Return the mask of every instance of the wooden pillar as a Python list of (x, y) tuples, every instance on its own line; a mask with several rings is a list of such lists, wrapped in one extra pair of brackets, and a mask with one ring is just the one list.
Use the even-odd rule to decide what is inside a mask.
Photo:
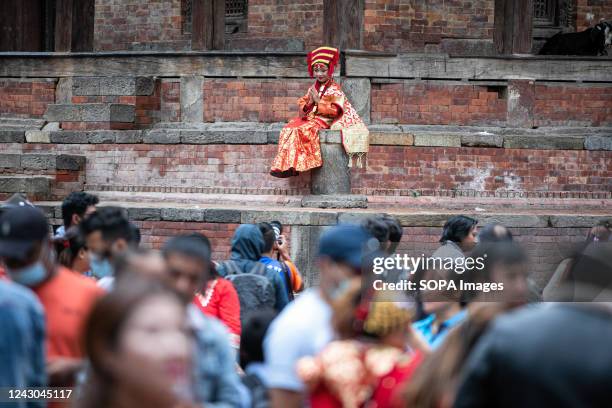
[(93, 40), (95, 5), (95, 0), (56, 0), (55, 37), (55, 51), (60, 52), (83, 51), (93, 51)]
[(351, 49), (361, 49), (363, 45), (363, 24), (365, 4), (365, 0), (324, 0), (324, 15), (323, 19), (324, 39), (326, 45), (330, 45), (339, 48), (340, 50)]
[(531, 52), (532, 42), (533, 12), (533, 0), (495, 0), (494, 31), (494, 41), (497, 49), (500, 54), (523, 54)]
[(225, 0), (193, 0), (192, 7), (192, 50), (203, 50), (224, 49), (225, 19)]

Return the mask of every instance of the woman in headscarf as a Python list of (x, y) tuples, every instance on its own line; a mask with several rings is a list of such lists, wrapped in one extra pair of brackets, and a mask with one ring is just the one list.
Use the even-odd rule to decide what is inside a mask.
[(285, 177), (296, 176), (301, 172), (307, 171), (321, 166), (322, 162), (318, 130), (325, 129), (341, 130), (343, 147), (349, 156), (349, 168), (351, 165), (353, 157), (357, 157), (357, 167), (362, 165), (361, 159), (368, 151), (368, 130), (359, 116), (344, 94), (341, 88), (332, 78), (333, 72), (339, 58), (339, 53), (336, 48), (326, 47), (320, 47), (309, 53), (307, 59), (308, 69), (310, 76), (316, 78), (316, 82), (311, 86), (305, 96), (298, 100), (299, 110), (299, 116), (290, 121), (281, 131), (278, 144), (278, 152), (272, 164), (270, 174), (276, 177)]

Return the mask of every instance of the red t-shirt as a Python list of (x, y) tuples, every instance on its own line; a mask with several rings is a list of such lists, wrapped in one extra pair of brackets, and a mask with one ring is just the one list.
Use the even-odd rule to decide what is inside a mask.
[(206, 315), (214, 317), (223, 322), (230, 332), (234, 346), (239, 346), (239, 341), (241, 332), (240, 311), (240, 305), (238, 295), (232, 283), (226, 279), (219, 277), (208, 282), (205, 294), (197, 293), (193, 301)]
[(33, 289), (45, 309), (47, 336), (47, 360), (51, 360), (57, 357), (81, 358), (84, 354), (81, 345), (83, 327), (93, 304), (105, 292), (94, 281), (71, 271), (63, 267), (59, 267), (56, 275), (40, 286)]

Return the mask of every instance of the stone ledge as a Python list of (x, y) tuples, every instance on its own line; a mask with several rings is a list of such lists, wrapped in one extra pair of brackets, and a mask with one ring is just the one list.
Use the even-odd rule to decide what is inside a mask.
[(18, 176), (13, 175), (9, 176), (0, 176), (0, 192), (7, 193), (13, 193), (36, 194), (46, 195), (50, 193), (50, 189), (52, 177), (40, 176)]
[[(472, 147), (550, 150), (597, 150), (612, 151), (612, 128), (584, 128), (580, 134), (577, 128), (534, 129), (501, 129), (468, 127), (448, 126), (448, 131), (442, 131), (444, 126), (411, 126), (371, 125), (370, 144), (382, 146), (455, 147)], [(245, 144), (249, 145), (276, 144), (282, 124), (266, 124), (246, 122), (228, 122), (226, 123), (204, 123), (194, 124), (176, 123), (174, 128), (167, 123), (147, 130), (105, 130), (83, 131), (26, 131), (20, 131), (0, 129), (0, 143), (51, 143), (90, 144), (109, 143), (182, 144)], [(341, 131), (323, 130), (319, 133), (321, 143), (332, 144), (341, 144)]]
[[(403, 227), (442, 227), (447, 220), (458, 212), (449, 210), (433, 210), (404, 211), (399, 209), (372, 211), (365, 209), (332, 210), (328, 209), (284, 207), (280, 206), (226, 208), (209, 206), (205, 209), (198, 206), (172, 203), (145, 205), (138, 203), (105, 201), (102, 206), (118, 205), (127, 208), (131, 220), (138, 221), (206, 222), (215, 223), (254, 223), (276, 219), (287, 225), (325, 226), (334, 225), (340, 222), (359, 222), (369, 216), (388, 214), (397, 218)], [(482, 224), (493, 222), (500, 222), (510, 228), (585, 228), (590, 227), (603, 220), (610, 220), (612, 216), (595, 213), (589, 215), (559, 214), (554, 211), (531, 213), (527, 210), (521, 213), (513, 213), (509, 211), (498, 210), (484, 212), (464, 211), (463, 214), (476, 218)], [(50, 214), (54, 214), (55, 218), (61, 218), (61, 202), (42, 202), (38, 204)]]
[(51, 169), (62, 170), (83, 170), (86, 160), (85, 156), (71, 155), (62, 154), (58, 155), (52, 154), (24, 153), (22, 154), (0, 154), (0, 167), (5, 168), (36, 170), (47, 170)]
[(14, 130), (0, 129), (0, 143), (25, 143), (25, 131), (19, 130)]
[(154, 88), (154, 79), (147, 77), (74, 77), (72, 87), (73, 94), (77, 96), (147, 96), (152, 95)]
[(605, 150), (612, 151), (612, 136), (592, 135), (594, 136), (586, 136), (585, 141), (584, 150)]
[(301, 207), (314, 208), (367, 208), (367, 197), (362, 195), (309, 195), (302, 198), (301, 203)]
[(577, 136), (504, 136), (503, 148), (524, 149), (560, 150), (583, 150), (585, 145), (585, 138)]
[(49, 121), (64, 122), (114, 122), (133, 123), (135, 118), (135, 106), (127, 104), (105, 103), (92, 103), (88, 104), (49, 104), (44, 118)]
[(422, 134), (415, 134), (414, 141), (414, 146), (431, 147), (461, 147), (461, 134), (440, 134), (436, 133), (426, 134)]

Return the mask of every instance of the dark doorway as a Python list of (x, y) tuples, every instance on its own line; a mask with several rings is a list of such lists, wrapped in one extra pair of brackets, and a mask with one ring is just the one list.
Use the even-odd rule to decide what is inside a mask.
[(46, 0), (2, 0), (0, 3), (0, 51), (51, 51), (53, 47), (54, 4), (54, 1)]

